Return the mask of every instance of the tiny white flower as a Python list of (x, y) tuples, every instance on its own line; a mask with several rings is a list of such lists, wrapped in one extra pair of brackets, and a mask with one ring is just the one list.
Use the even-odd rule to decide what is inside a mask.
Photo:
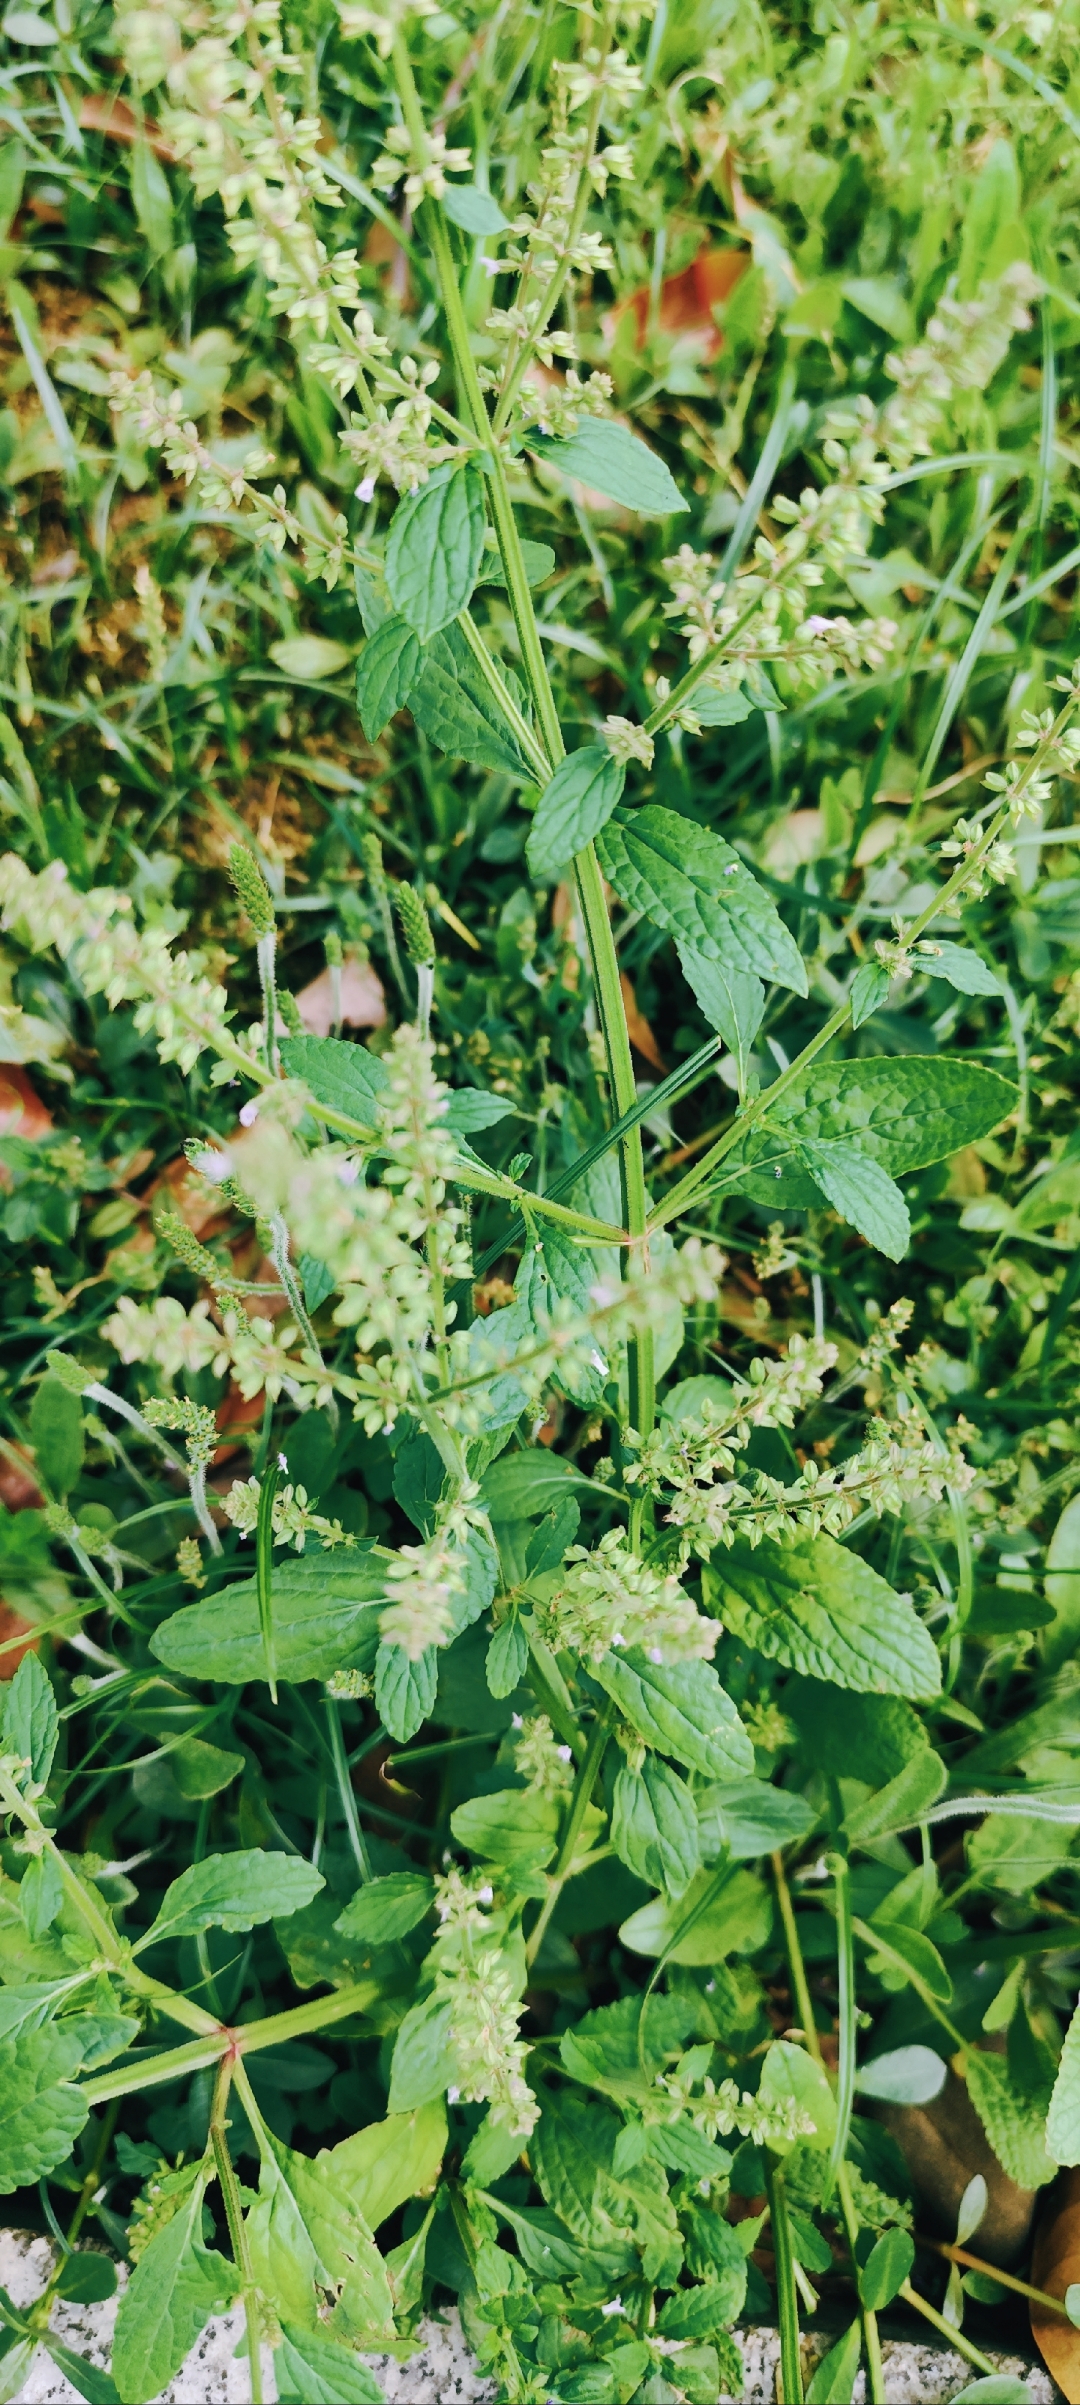
[(259, 1106), (256, 1100), (251, 1099), (242, 1106), (239, 1113), (240, 1124), (246, 1128), (252, 1126), (257, 1120), (259, 1113)]
[(446, 2092), (448, 2102), (453, 2104), (460, 2100), (460, 2089), (456, 2086), (449, 2086)]
[(649, 1659), (656, 1665), (662, 1664), (663, 1656), (661, 1649), (658, 1647), (651, 1647), (649, 1650)]
[(233, 1172), (233, 1166), (230, 1156), (226, 1153), (207, 1149), (206, 1153), (200, 1153), (195, 1164), (200, 1174), (207, 1178), (212, 1184), (222, 1185)]
[(368, 504), (374, 496), (377, 481), (373, 475), (366, 475), (356, 488), (355, 497)]
[(515, 1712), (512, 1716), (512, 1727), (517, 1731), (521, 1731), (524, 1725), (523, 1716)]
[(623, 2313), (623, 2303), (621, 2296), (617, 2296), (612, 2300), (601, 2306), (600, 2310), (603, 2317), (610, 2318)]
[(477, 1900), (484, 1905), (490, 1905), (493, 1901), (494, 1890), (492, 1886), (489, 1884), (481, 1888), (478, 1892)]
[(572, 1750), (569, 1745), (563, 1745), (557, 1746), (556, 1751), (558, 1758), (564, 1762), (569, 1763), (572, 1759)]
[(287, 1457), (284, 1453), (279, 1451), (277, 1458), (279, 1468), (283, 1473), (287, 1473), (288, 1469)]
[(611, 1646), (614, 1648), (624, 1648), (626, 1640), (621, 1631), (615, 1631), (611, 1638)]

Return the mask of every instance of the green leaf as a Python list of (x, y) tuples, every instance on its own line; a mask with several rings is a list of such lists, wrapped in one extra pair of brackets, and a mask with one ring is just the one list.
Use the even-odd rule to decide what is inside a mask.
[(758, 1652), (802, 1673), (854, 1691), (898, 1695), (912, 1701), (925, 1701), (940, 1692), (940, 1666), (936, 1648), (906, 1596), (896, 1593), (872, 1567), (829, 1535), (786, 1543), (765, 1537), (754, 1549), (743, 1540), (723, 1550), (703, 1573), (703, 1596), (725, 1625)]
[(174, 2377), (197, 2342), (212, 2314), (229, 2303), (235, 2293), (236, 2273), (219, 2254), (204, 2249), (199, 2239), (205, 2178), (201, 2173), (181, 2207), (145, 2246), (119, 2303), (113, 2340), (112, 2371), (123, 2405), (148, 2405)]
[(132, 199), (138, 224), (153, 260), (165, 260), (177, 245), (171, 189), (163, 168), (149, 142), (144, 139), (135, 142), (132, 149), (130, 179)]
[[(449, 756), (532, 785), (536, 769), (520, 747), (458, 627), (452, 623), (432, 638), (423, 650), (418, 677), (408, 703), (416, 723), (437, 749)], [(500, 663), (500, 676), (525, 719), (528, 715), (524, 693), (508, 664)]]
[[(523, 539), (520, 548), (527, 582), (531, 588), (539, 585), (550, 575), (556, 564), (556, 553), (550, 545)], [(497, 549), (492, 553), (489, 543), (478, 581), (485, 584), (506, 585), (505, 569)]]
[(894, 2226), (882, 2234), (875, 2244), (858, 2277), (859, 2296), (864, 2306), (870, 2311), (880, 2312), (893, 2301), (903, 2284), (910, 2276), (915, 2256), (914, 2243), (908, 2231)]
[(639, 1647), (624, 1653), (608, 1652), (591, 1673), (617, 1704), (629, 1723), (647, 1743), (675, 1756), (678, 1761), (707, 1778), (737, 1777), (753, 1772), (753, 1748), (732, 1701), (711, 1664), (698, 1660), (668, 1665), (654, 1664)]
[(380, 1643), (375, 1662), (375, 1699), (377, 1712), (389, 1735), (398, 1743), (406, 1743), (430, 1715), (434, 1706), (438, 1683), (438, 1649), (430, 1644), (414, 1662), (400, 1645)]
[(95, 2303), (103, 2301), (115, 2293), (117, 2286), (117, 2268), (109, 2256), (85, 2250), (65, 2257), (55, 2292), (67, 2302)]
[(785, 2156), (797, 2144), (809, 2146), (813, 2150), (828, 2150), (836, 2132), (836, 2101), (824, 2070), (804, 2049), (787, 2040), (775, 2040), (767, 2049), (758, 2092), (765, 2105), (778, 2105), (790, 2102), (813, 2122), (813, 2134), (790, 2142), (769, 2140), (773, 2150)]
[(1080, 2005), (1074, 2012), (1063, 2046), (1048, 2113), (1046, 2142), (1055, 2161), (1065, 2167), (1080, 2163)]
[(1008, 2176), (1024, 2189), (1035, 2189), (1056, 2177), (1057, 2164), (1055, 2154), (1048, 2150), (1049, 2131), (1044, 2097), (1042, 2110), (1033, 2098), (1023, 2093), (1013, 2079), (1006, 2058), (970, 2047), (966, 2056), (966, 2082), (969, 2095), (996, 2156)]
[(732, 1954), (750, 1954), (768, 1942), (772, 1924), (772, 1901), (768, 1890), (754, 1874), (734, 1868), (725, 1879), (710, 1871), (700, 1871), (683, 1898), (677, 1904), (659, 1896), (635, 1912), (620, 1926), (619, 1937), (632, 1951), (647, 1956), (660, 1956), (688, 1966), (716, 1965)]
[(15, 1755), (27, 1768), (28, 1784), (37, 1792), (47, 1784), (57, 1743), (59, 1728), (58, 1713), (51, 1683), (35, 1652), (25, 1654), (4, 1695), (0, 1725), (4, 1750)]
[(348, 666), (353, 656), (349, 647), (333, 639), (312, 634), (304, 634), (271, 644), (268, 655), (285, 675), (301, 685), (331, 678)]
[(336, 1930), (347, 1937), (376, 1945), (389, 1944), (403, 1937), (424, 1918), (434, 1902), (434, 1888), (431, 1879), (419, 1873), (390, 1873), (361, 1888), (335, 1923)]
[(849, 1142), (803, 1141), (798, 1148), (798, 1156), (834, 1210), (879, 1250), (892, 1260), (902, 1259), (908, 1248), (912, 1226), (903, 1195), (880, 1163)]
[(597, 840), (600, 865), (621, 901), (703, 957), (806, 995), (808, 982), (802, 959), (772, 900), (730, 846), (711, 831), (670, 810), (651, 804), (635, 811), (617, 810)]
[(38, 1386), (30, 1412), (29, 1430), (36, 1463), (45, 1487), (56, 1497), (64, 1498), (77, 1482), (82, 1469), (85, 1450), (85, 1431), (80, 1397), (56, 1377), (48, 1376)]
[(493, 1696), (500, 1699), (512, 1694), (523, 1678), (528, 1665), (529, 1655), (528, 1638), (515, 1611), (496, 1630), (487, 1649), (485, 1671), (488, 1687)]
[(610, 818), (623, 793), (625, 769), (604, 746), (591, 745), (568, 755), (559, 765), (540, 798), (526, 844), (526, 855), (530, 871), (536, 882), (555, 881), (578, 853), (591, 843)]
[(919, 1750), (896, 1776), (875, 1794), (851, 1809), (844, 1819), (849, 1843), (853, 1846), (874, 1847), (891, 1834), (916, 1824), (939, 1798), (947, 1782), (946, 1766), (938, 1754), (927, 1746)]
[(472, 1088), (463, 1088), (451, 1093), (444, 1115), (443, 1124), (455, 1132), (466, 1136), (481, 1132), (514, 1112), (515, 1105), (504, 1097)]
[[(694, 2031), (696, 2016), (691, 1998), (654, 1995), (646, 2001), (640, 1993), (631, 1993), (611, 2004), (587, 2013), (559, 2039), (560, 2060), (570, 2077), (623, 2101), (635, 2094), (648, 2095), (654, 2091), (656, 2077)], [(718, 2158), (710, 2153), (710, 2169), (715, 2172)]]
[(947, 2076), (947, 2064), (934, 2050), (924, 2045), (911, 2044), (876, 2057), (856, 2072), (856, 2093), (888, 2103), (908, 2105), (923, 2105), (932, 2101), (940, 2094)]
[(912, 954), (913, 965), (926, 975), (945, 980), (961, 993), (1001, 998), (1002, 989), (999, 980), (979, 955), (951, 942), (925, 939)]
[(814, 1824), (815, 1812), (802, 1796), (753, 1777), (722, 1781), (695, 1793), (701, 1858), (707, 1863), (725, 1855), (733, 1861), (748, 1860), (776, 1850), (803, 1837)]
[[(886, 1963), (908, 1970), (928, 1993), (942, 2003), (948, 2003), (952, 1995), (952, 1983), (942, 1957), (930, 1939), (920, 1931), (898, 1920), (876, 1919), (861, 1930), (866, 1943), (872, 1943)], [(871, 1967), (875, 1958), (871, 1954)]]
[(854, 1778), (877, 1790), (895, 1779), (913, 1757), (927, 1749), (926, 1731), (913, 1707), (892, 1696), (855, 1695), (822, 1680), (794, 1678), (784, 1688), (784, 1713), (794, 1722), (803, 1759), (813, 1768), (835, 1778)]
[(845, 2334), (820, 2361), (806, 2390), (806, 2405), (850, 2405), (860, 2361), (862, 2334), (861, 2322), (857, 2318)]
[(64, 1891), (59, 1867), (52, 1853), (43, 1851), (27, 1863), (19, 1888), (19, 1908), (30, 1938), (35, 1942), (47, 1932), (61, 1911)]
[(576, 1489), (592, 1492), (591, 1482), (564, 1457), (555, 1455), (545, 1447), (535, 1446), (505, 1454), (488, 1468), (483, 1475), (480, 1498), (484, 1508), (493, 1520), (508, 1520), (539, 1517), (564, 1495)]
[(362, 1045), (333, 1038), (304, 1035), (284, 1038), (280, 1045), (280, 1058), (287, 1076), (303, 1080), (319, 1103), (367, 1127), (374, 1128), (380, 1104), (390, 1076), (382, 1060)]
[(693, 1800), (684, 1781), (664, 1762), (650, 1754), (639, 1772), (623, 1767), (617, 1775), (614, 1792), (611, 1833), (617, 1854), (637, 1876), (675, 1898), (684, 1894), (699, 1865), (698, 1829)]
[(740, 2314), (745, 2301), (747, 2282), (746, 2256), (735, 2232), (727, 2223), (719, 2221), (716, 2235), (721, 2238), (726, 2260), (710, 2265), (710, 2276), (698, 2285), (677, 2290), (667, 2300), (657, 2318), (656, 2327), (660, 2336), (686, 2341), (700, 2340), (715, 2335)]
[(274, 2353), (275, 2381), (279, 2405), (384, 2405), (383, 2393), (369, 2367), (355, 2353), (319, 2333), (284, 2322), (281, 2341)]
[(814, 1065), (766, 1110), (762, 1121), (744, 1135), (725, 1162), (724, 1179), (742, 1165), (737, 1189), (775, 1209), (813, 1207), (819, 1191), (799, 1162), (799, 1142), (852, 1140), (894, 1178), (947, 1157), (988, 1135), (1015, 1106), (1016, 1089), (994, 1071), (977, 1064), (935, 1056), (906, 1056)]
[(877, 960), (868, 959), (861, 962), (852, 980), (850, 991), (852, 1026), (856, 1030), (887, 1001), (891, 980), (888, 970)]
[(243, 1754), (225, 1750), (197, 1737), (188, 1737), (171, 1753), (171, 1767), (181, 1794), (191, 1800), (201, 1801), (224, 1791), (244, 1770), (246, 1758)]
[[(278, 1678), (295, 1683), (329, 1677), (334, 1670), (349, 1666), (372, 1668), (378, 1643), (378, 1615), (385, 1601), (385, 1572), (368, 1547), (332, 1557), (312, 1552), (287, 1565), (274, 1565), (274, 1641)], [(150, 1649), (166, 1667), (186, 1677), (238, 1686), (267, 1677), (256, 1581), (251, 1578), (172, 1614), (151, 1637)]]
[(322, 2158), (316, 2161), (274, 2142), (278, 2165), (294, 2196), (315, 2251), (318, 2279), (338, 2299), (335, 2321), (345, 2326), (343, 2333), (371, 2347), (395, 2337), (392, 2298), (383, 2261), (371, 2231), (352, 2194), (338, 2182)]
[(195, 1935), (213, 1926), (240, 1933), (272, 1919), (284, 1918), (308, 1905), (325, 1884), (322, 1875), (302, 1856), (254, 1849), (211, 1856), (190, 1865), (167, 1889), (156, 1920), (138, 1946)]
[(582, 2104), (580, 2097), (569, 2091), (545, 2092), (541, 2117), (529, 2141), (529, 2155), (535, 2177), (548, 2204), (577, 2239), (588, 2247), (597, 2234), (594, 2200), (598, 2177), (610, 2165), (619, 2124), (608, 2108)]
[(75, 2032), (49, 2026), (0, 2045), (0, 2194), (30, 2185), (65, 2160), (88, 2118), (88, 2107), (77, 2088), (67, 2083), (82, 2061), (82, 2046)]
[[(43, 2342), (52, 2361), (88, 2405), (119, 2405), (119, 2392), (110, 2374), (69, 2348), (49, 2331)], [(100, 2301), (103, 2293), (99, 2290), (94, 2301)]]
[(451, 1815), (451, 1829), (458, 1842), (482, 1857), (521, 1871), (542, 1869), (552, 1857), (556, 1847), (560, 1815), (557, 1801), (529, 1790), (506, 1790), (476, 1797), (459, 1806)]
[(490, 193), (475, 184), (447, 184), (440, 197), (443, 213), (456, 225), (468, 234), (478, 237), (493, 235), (509, 230), (509, 222)]
[(1027, 2382), (1013, 2375), (996, 2374), (971, 2382), (953, 2396), (952, 2405), (1031, 2405), (1032, 2391)]
[(389, 722), (408, 702), (420, 668), (421, 646), (417, 635), (403, 617), (391, 615), (365, 644), (357, 663), (356, 680), (356, 701), (361, 723), (368, 740), (374, 742)]
[(755, 705), (741, 687), (723, 688), (705, 678), (690, 697), (688, 708), (701, 726), (711, 728), (742, 723), (752, 715)]
[(436, 1992), (411, 2008), (402, 2021), (395, 2041), (388, 2101), (390, 2116), (403, 2114), (442, 2098), (457, 2073), (452, 2041), (454, 2010), (453, 1999)]
[(527, 447), (562, 474), (647, 517), (666, 517), (689, 509), (663, 460), (626, 428), (613, 421), (583, 417), (573, 437), (561, 440), (531, 430), (526, 438)]
[(741, 1085), (745, 1085), (749, 1064), (750, 1051), (764, 1014), (765, 990), (760, 978), (708, 958), (680, 942), (676, 947), (684, 975), (706, 1020), (723, 1038), (737, 1063)]
[(349, 2197), (371, 2230), (377, 2230), (402, 2203), (433, 2188), (447, 2144), (446, 2112), (440, 2096), (406, 2112), (393, 2113), (316, 2156), (316, 2168), (325, 2164), (338, 2189)]
[(386, 546), (385, 575), (394, 606), (424, 643), (465, 609), (476, 582), (484, 543), (485, 507), (482, 479), (474, 466), (451, 461), (435, 469), (422, 486), (401, 500), (390, 525)]

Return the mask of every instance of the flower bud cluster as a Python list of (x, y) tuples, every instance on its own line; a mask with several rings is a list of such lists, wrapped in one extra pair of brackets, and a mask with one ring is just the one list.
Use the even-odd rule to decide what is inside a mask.
[(656, 1663), (712, 1657), (720, 1632), (719, 1624), (701, 1615), (675, 1576), (655, 1569), (631, 1551), (624, 1528), (608, 1530), (594, 1550), (572, 1545), (565, 1558), (562, 1582), (550, 1600), (539, 1606), (537, 1615), (544, 1637), (556, 1650), (565, 1648), (597, 1662), (609, 1651), (642, 1646)]

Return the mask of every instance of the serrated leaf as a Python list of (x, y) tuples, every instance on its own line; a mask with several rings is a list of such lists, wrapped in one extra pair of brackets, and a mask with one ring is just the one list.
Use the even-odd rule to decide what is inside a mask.
[(888, 970), (878, 961), (869, 959), (861, 962), (852, 980), (850, 991), (850, 998), (853, 1028), (857, 1029), (887, 1001), (891, 980)]
[(336, 2299), (335, 2323), (357, 2343), (373, 2347), (395, 2336), (392, 2298), (383, 2261), (371, 2231), (353, 2196), (340, 2184), (324, 2159), (314, 2160), (273, 2140), (278, 2167), (288, 2184), (314, 2249), (318, 2280)]
[(835, 2134), (837, 2113), (836, 2100), (822, 2065), (792, 2041), (779, 2039), (768, 2046), (758, 2092), (763, 2103), (774, 2105), (792, 2104), (813, 2123), (813, 2134), (791, 2142), (769, 2140), (775, 2151), (786, 2155), (797, 2142), (822, 2151), (830, 2147)]
[[(534, 783), (536, 773), (492, 695), (459, 628), (451, 623), (424, 646), (418, 677), (408, 700), (412, 716), (430, 742), (447, 756), (506, 775), (521, 783)], [(500, 662), (500, 674), (524, 718), (528, 715), (525, 697), (511, 669)]]
[(539, 1517), (561, 1498), (576, 1489), (592, 1493), (591, 1483), (570, 1461), (539, 1445), (503, 1455), (485, 1471), (481, 1484), (480, 1502), (494, 1521)]
[(646, 1741), (707, 1778), (737, 1777), (753, 1771), (753, 1748), (735, 1707), (711, 1664), (698, 1660), (667, 1665), (652, 1663), (641, 1648), (622, 1653), (609, 1651), (590, 1673), (613, 1699), (629, 1723)]
[(746, 1132), (725, 1162), (723, 1176), (745, 1194), (776, 1209), (813, 1207), (818, 1191), (799, 1161), (799, 1141), (852, 1141), (894, 1178), (946, 1158), (989, 1134), (1014, 1108), (1017, 1090), (995, 1072), (978, 1064), (934, 1056), (875, 1058), (814, 1066), (772, 1105), (767, 1102), (761, 1123)]
[(748, 1954), (767, 1944), (772, 1926), (772, 1902), (768, 1889), (751, 1872), (733, 1868), (726, 1877), (711, 1871), (700, 1871), (679, 1903), (658, 1896), (631, 1915), (620, 1927), (620, 1940), (634, 1952), (692, 1966), (716, 1965), (732, 1954)]
[(318, 2333), (290, 2323), (283, 2323), (281, 2341), (274, 2353), (275, 2381), (279, 2405), (384, 2405), (384, 2395), (371, 2370), (353, 2351)]
[(365, 735), (374, 743), (389, 722), (408, 701), (417, 677), (421, 662), (421, 645), (417, 635), (405, 619), (395, 614), (387, 618), (365, 644), (357, 663), (356, 680), (357, 707)]
[(1067, 2167), (1080, 2163), (1080, 2005), (1074, 2012), (1063, 2046), (1049, 2108), (1047, 2123), (1047, 2145), (1056, 2162)]
[(375, 1662), (375, 1701), (379, 1717), (390, 1736), (398, 1743), (406, 1743), (430, 1715), (434, 1706), (438, 1683), (438, 1650), (430, 1644), (414, 1662), (400, 1645), (380, 1642)]
[[(535, 587), (546, 579), (555, 567), (556, 557), (554, 549), (548, 544), (522, 539), (520, 543), (521, 555), (527, 581), (530, 587)], [(493, 553), (487, 549), (478, 582), (506, 586), (505, 570), (497, 549)]]
[(424, 1918), (435, 1900), (432, 1881), (422, 1874), (401, 1872), (377, 1878), (361, 1888), (334, 1924), (336, 1930), (348, 1938), (377, 1945), (389, 1944), (403, 1937)]
[(204, 2249), (198, 2239), (205, 2179), (199, 2177), (181, 2207), (144, 2248), (119, 2303), (113, 2340), (112, 2371), (123, 2405), (148, 2405), (180, 2370), (213, 2313), (231, 2301), (237, 2281), (233, 2267), (218, 2254)]
[(516, 1110), (513, 1102), (501, 1096), (471, 1088), (461, 1088), (450, 1095), (443, 1118), (443, 1124), (459, 1134), (472, 1135), (498, 1123)]
[(583, 417), (574, 435), (561, 440), (530, 431), (526, 438), (527, 447), (570, 479), (575, 479), (644, 517), (666, 517), (689, 509), (663, 460), (635, 435), (614, 421)]
[(955, 989), (965, 994), (1001, 998), (1002, 989), (999, 980), (978, 954), (952, 942), (927, 939), (918, 945), (912, 956), (913, 965), (926, 975), (945, 980)]
[(63, 1885), (58, 1863), (51, 1853), (43, 1851), (26, 1864), (19, 1887), (19, 1908), (30, 1939), (35, 1942), (45, 1935), (60, 1913), (63, 1901)]
[(755, 705), (741, 687), (722, 688), (705, 678), (689, 698), (688, 709), (703, 727), (711, 728), (742, 723), (752, 715)]
[(82, 1404), (79, 1395), (54, 1375), (42, 1380), (35, 1393), (30, 1413), (29, 1431), (36, 1464), (44, 1486), (55, 1497), (64, 1498), (79, 1479), (85, 1452), (85, 1433)]
[(559, 2039), (560, 2060), (567, 2073), (581, 2083), (623, 2100), (635, 2092), (647, 2094), (654, 2091), (656, 2076), (679, 2053), (696, 2026), (693, 2002), (686, 1997), (653, 1995), (645, 2006), (640, 1994), (632, 1993), (586, 2014)]
[(530, 1790), (505, 1790), (494, 1794), (474, 1797), (451, 1813), (451, 1829), (458, 1842), (482, 1857), (522, 1871), (543, 1869), (555, 1851), (560, 1817), (557, 1801)]
[(947, 1782), (947, 1769), (940, 1756), (928, 1746), (923, 1746), (903, 1767), (899, 1773), (875, 1794), (854, 1806), (844, 1818), (849, 1845), (870, 1847), (879, 1844), (890, 1834), (915, 1825), (939, 1798)]
[(14, 1754), (26, 1765), (29, 1782), (39, 1790), (46, 1785), (54, 1756), (59, 1732), (59, 1719), (51, 1682), (34, 1651), (25, 1654), (4, 1695), (1, 1729), (3, 1749)]
[(325, 1884), (322, 1875), (303, 1856), (246, 1848), (233, 1853), (210, 1856), (189, 1866), (167, 1889), (153, 1927), (140, 1942), (140, 1946), (197, 1934), (212, 1927), (238, 1932), (247, 1931), (271, 1919), (285, 1918), (308, 1905)]
[(50, 2330), (43, 2342), (52, 2361), (78, 2394), (90, 2405), (119, 2405), (119, 2392), (110, 2374), (65, 2345)]
[(711, 831), (670, 810), (651, 804), (635, 811), (617, 810), (597, 840), (600, 865), (621, 901), (697, 953), (743, 973), (779, 983), (803, 996), (809, 990), (803, 961), (772, 900), (731, 847)]
[(65, 2159), (86, 2122), (89, 2109), (76, 2087), (67, 2083), (81, 2063), (83, 2049), (76, 2033), (51, 2026), (26, 2034), (0, 2045), (0, 2194), (30, 2185)]
[(615, 1781), (611, 1828), (612, 1841), (620, 1858), (638, 1877), (676, 1899), (684, 1894), (699, 1865), (698, 1829), (693, 1800), (684, 1781), (663, 1760), (648, 1755), (639, 1772), (623, 1766)]
[(753, 1549), (744, 1540), (720, 1551), (703, 1573), (703, 1595), (726, 1626), (758, 1652), (804, 1674), (859, 1692), (897, 1695), (912, 1701), (925, 1701), (940, 1692), (941, 1676), (937, 1650), (906, 1595), (899, 1594), (851, 1549), (825, 1534), (785, 1543), (766, 1537)]
[(801, 1160), (828, 1201), (840, 1216), (890, 1259), (899, 1260), (905, 1255), (910, 1241), (911, 1223), (904, 1197), (881, 1164), (850, 1142), (804, 1141), (797, 1148)]
[(490, 193), (475, 184), (456, 184), (446, 183), (440, 196), (443, 212), (458, 228), (475, 237), (494, 235), (508, 230), (509, 222)]
[(464, 610), (475, 586), (484, 544), (485, 508), (482, 479), (474, 466), (448, 462), (435, 469), (423, 485), (400, 501), (388, 531), (384, 570), (393, 605), (424, 644)]
[(389, 1080), (389, 1072), (381, 1059), (361, 1045), (330, 1037), (303, 1036), (282, 1038), (279, 1054), (287, 1076), (301, 1079), (319, 1102), (366, 1127), (375, 1127), (378, 1109)]
[(1048, 2145), (1049, 2134), (1046, 2109), (1016, 2087), (1005, 2057), (971, 2048), (966, 2055), (966, 2081), (969, 2095), (996, 2156), (1008, 2176), (1024, 2189), (1036, 2189), (1056, 2176), (1057, 2162)]
[(722, 1037), (738, 1064), (740, 1083), (745, 1085), (751, 1047), (764, 1015), (765, 990), (759, 976), (725, 966), (723, 962), (709, 959), (680, 942), (676, 945), (683, 973), (706, 1020)]
[(583, 2105), (579, 2095), (545, 2092), (541, 2117), (529, 2141), (529, 2153), (535, 2177), (548, 2204), (577, 2239), (587, 2247), (596, 2234), (595, 2193), (598, 2178), (610, 2165), (619, 2124), (607, 2107)]
[[(368, 1547), (358, 1547), (354, 1552), (330, 1556), (307, 1553), (297, 1561), (275, 1566), (273, 1594), (275, 1655), (278, 1679), (296, 1683), (330, 1676), (334, 1670), (349, 1666), (372, 1669), (378, 1642), (378, 1619), (385, 1600), (385, 1571)], [(166, 1667), (184, 1676), (237, 1686), (267, 1677), (256, 1581), (251, 1578), (176, 1612), (157, 1629), (150, 1641), (151, 1651)]]
[(539, 882), (554, 881), (605, 826), (621, 797), (625, 781), (625, 768), (604, 746), (591, 745), (569, 755), (559, 765), (542, 794), (525, 846), (530, 873)]
[(411, 2008), (402, 2021), (395, 2041), (388, 2104), (391, 2117), (442, 2098), (457, 2074), (452, 2040), (454, 2013), (453, 1999), (436, 1992)]
[(815, 1812), (802, 1796), (753, 1777), (721, 1781), (695, 1793), (701, 1857), (707, 1863), (724, 1856), (733, 1861), (757, 1859), (803, 1837), (814, 1824)]
[(447, 2143), (447, 2115), (440, 2097), (405, 2112), (393, 2113), (359, 2131), (316, 2158), (317, 2168), (325, 2163), (339, 2189), (350, 2197), (370, 2229), (377, 2230), (408, 2198), (428, 2192), (434, 2185)]
[(527, 1636), (516, 1613), (512, 1613), (494, 1632), (487, 1650), (485, 1669), (489, 1692), (500, 1700), (511, 1694), (520, 1683), (528, 1666), (529, 1652)]

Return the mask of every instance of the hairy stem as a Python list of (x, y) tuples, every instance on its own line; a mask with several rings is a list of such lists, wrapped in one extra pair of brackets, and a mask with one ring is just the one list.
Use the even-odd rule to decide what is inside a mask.
[(802, 2405), (804, 2393), (802, 2374), (798, 2304), (793, 2246), (783, 2174), (776, 2157), (765, 2156), (765, 2181), (770, 2213), (777, 2283), (777, 2306), (781, 2345), (781, 2370), (784, 2405)]
[(549, 1878), (549, 1891), (527, 1944), (526, 1958), (530, 1967), (536, 1959), (545, 1934), (569, 1874), (586, 1814), (599, 1773), (610, 1734), (610, 1712), (605, 1710), (596, 1721), (584, 1757), (579, 1766), (571, 1799), (567, 1821), (554, 1870)]
[(228, 2145), (227, 2105), (235, 2067), (234, 2057), (227, 2054), (221, 2063), (215, 2086), (209, 2125), (209, 2131), (234, 2259), (240, 2275), (250, 2367), (252, 2405), (262, 2405), (261, 2344), (261, 2315), (237, 2180)]

